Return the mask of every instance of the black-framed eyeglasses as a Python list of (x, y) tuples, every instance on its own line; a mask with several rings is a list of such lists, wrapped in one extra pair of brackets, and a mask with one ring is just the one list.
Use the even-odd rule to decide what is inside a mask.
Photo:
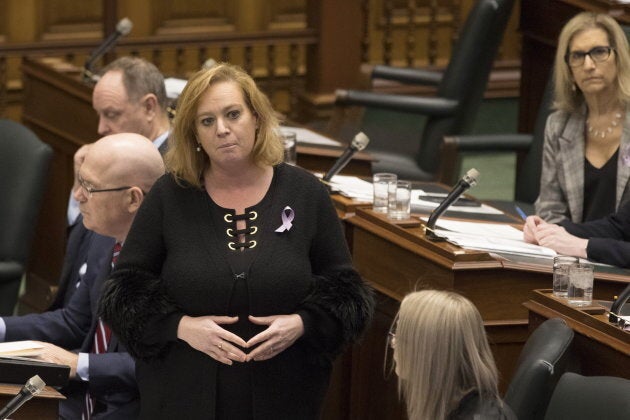
[(108, 192), (121, 191), (133, 188), (132, 186), (125, 186), (113, 188), (97, 189), (86, 183), (79, 175), (77, 179), (80, 186), (87, 197), (91, 198), (93, 193)]
[(583, 65), (586, 56), (589, 56), (593, 62), (598, 63), (606, 61), (610, 56), (612, 51), (615, 51), (615, 48), (608, 46), (597, 46), (585, 52), (583, 51), (578, 51), (568, 52), (565, 55), (565, 60), (570, 67), (577, 67)]
[(386, 341), (385, 345), (384, 356), (383, 371), (384, 379), (389, 379), (394, 369), (395, 364), (393, 356), (393, 352), (396, 346), (396, 330), (398, 322), (398, 313), (392, 323), (386, 337)]

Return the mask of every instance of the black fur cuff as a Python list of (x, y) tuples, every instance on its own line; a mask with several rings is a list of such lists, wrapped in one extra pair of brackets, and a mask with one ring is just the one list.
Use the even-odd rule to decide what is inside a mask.
[(371, 321), (374, 308), (373, 291), (354, 270), (346, 270), (338, 273), (335, 277), (321, 276), (316, 276), (314, 288), (304, 301), (304, 305), (315, 305), (322, 308), (338, 320), (342, 327), (343, 343), (350, 343), (359, 338)]
[(108, 323), (133, 357), (146, 360), (161, 356), (167, 350), (168, 342), (156, 339), (157, 334), (151, 332), (167, 315), (175, 313), (177, 309), (173, 303), (166, 297), (161, 279), (149, 273), (140, 270), (130, 269), (115, 270), (105, 284), (99, 307), (99, 313), (103, 320)]

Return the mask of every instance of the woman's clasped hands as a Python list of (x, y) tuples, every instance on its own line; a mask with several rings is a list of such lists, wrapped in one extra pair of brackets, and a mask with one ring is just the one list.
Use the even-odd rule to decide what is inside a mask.
[[(220, 325), (233, 324), (238, 321), (238, 317), (222, 316), (206, 316), (196, 317), (184, 316), (181, 320), (178, 327), (177, 336), (195, 349), (208, 355), (219, 362), (230, 365), (235, 361), (239, 362), (260, 361), (271, 359), (292, 345), (304, 332), (303, 322), (300, 316), (296, 314), (290, 315), (276, 315), (264, 317), (249, 316), (249, 321), (257, 325), (266, 325), (267, 328), (246, 342), (239, 336), (225, 329)], [(254, 348), (251, 352), (247, 353), (241, 349)]]

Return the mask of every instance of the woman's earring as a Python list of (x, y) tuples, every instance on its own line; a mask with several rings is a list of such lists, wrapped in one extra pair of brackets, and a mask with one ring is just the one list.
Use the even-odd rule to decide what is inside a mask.
[(196, 151), (199, 152), (201, 151), (201, 148), (200, 143), (197, 143)]
[(577, 89), (576, 83), (573, 83), (572, 86), (572, 90), (574, 93)]

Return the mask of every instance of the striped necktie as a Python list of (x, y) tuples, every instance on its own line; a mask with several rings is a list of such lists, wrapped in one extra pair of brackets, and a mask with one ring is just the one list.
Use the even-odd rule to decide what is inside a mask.
[[(103, 322), (103, 319), (99, 318), (95, 333), (91, 353), (98, 354), (106, 353), (111, 338), (112, 332), (109, 326)], [(94, 406), (94, 399), (91, 398), (88, 390), (85, 397), (85, 405), (82, 417), (83, 420), (90, 420)], [(113, 268), (120, 253), (122, 246), (120, 243), (116, 243), (113, 249), (111, 264)]]

